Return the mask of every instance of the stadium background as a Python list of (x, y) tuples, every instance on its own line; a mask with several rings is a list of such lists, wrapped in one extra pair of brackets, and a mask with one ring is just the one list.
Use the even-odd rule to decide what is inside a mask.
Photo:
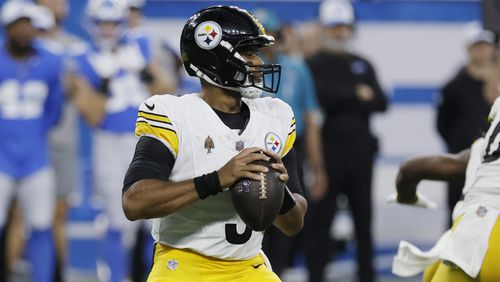
[[(397, 166), (406, 157), (417, 154), (441, 152), (445, 149), (435, 131), (435, 95), (443, 83), (452, 76), (465, 58), (464, 27), (468, 22), (481, 19), (481, 6), (479, 1), (379, 1), (354, 1), (357, 19), (354, 48), (372, 61), (391, 103), (387, 113), (375, 117), (373, 127), (381, 142), (381, 150), (376, 163), (374, 179), (374, 231), (376, 243), (376, 264), (379, 275), (391, 281), (395, 278), (390, 275), (391, 262), (399, 240), (404, 239), (423, 247), (430, 247), (446, 227), (445, 185), (431, 182), (422, 184), (422, 191), (439, 204), (439, 209), (432, 211), (405, 208), (386, 204), (384, 199), (394, 191), (394, 183)], [(80, 144), (80, 159), (82, 166), (77, 196), (70, 214), (68, 227), (70, 242), (70, 277), (81, 277), (82, 281), (88, 281), (96, 274), (95, 253), (96, 241), (105, 224), (99, 215), (101, 203), (91, 198), (92, 169), (89, 161), (90, 139), (89, 130), (82, 125), (83, 134)], [(179, 34), (186, 19), (195, 11), (206, 6), (220, 3), (235, 5), (251, 10), (258, 7), (265, 7), (275, 10), (284, 22), (294, 23), (316, 20), (319, 1), (183, 1), (147, 0), (144, 11), (146, 28), (157, 43), (161, 39), (167, 40), (174, 46), (178, 46)], [(331, 265), (329, 276), (333, 281), (346, 281), (354, 267), (352, 246), (348, 246), (348, 251), (340, 257), (337, 263)], [(68, 30), (84, 38), (86, 34), (81, 25), (85, 0), (70, 0), (71, 9), (65, 25)], [(300, 268), (288, 275), (290, 281), (300, 281), (305, 273)]]

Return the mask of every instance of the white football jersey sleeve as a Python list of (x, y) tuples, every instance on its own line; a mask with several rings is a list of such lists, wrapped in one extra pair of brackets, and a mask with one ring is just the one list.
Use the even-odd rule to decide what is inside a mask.
[[(175, 108), (170, 110), (167, 103), (158, 103), (158, 96), (152, 96), (140, 105), (136, 122), (136, 126), (135, 133), (137, 137), (146, 136), (152, 137), (160, 141), (171, 151), (174, 156), (177, 156), (179, 144), (179, 139), (174, 124), (166, 113), (175, 117)], [(166, 98), (174, 96), (165, 94)], [(167, 98), (162, 100), (168, 100)]]

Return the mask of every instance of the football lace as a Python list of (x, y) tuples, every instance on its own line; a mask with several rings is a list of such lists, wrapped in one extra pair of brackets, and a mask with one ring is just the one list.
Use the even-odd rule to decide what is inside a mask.
[(260, 173), (262, 177), (260, 181), (260, 186), (259, 193), (260, 191), (259, 199), (266, 199), (267, 197), (267, 184), (266, 179), (267, 175), (266, 174), (261, 172), (262, 173)]

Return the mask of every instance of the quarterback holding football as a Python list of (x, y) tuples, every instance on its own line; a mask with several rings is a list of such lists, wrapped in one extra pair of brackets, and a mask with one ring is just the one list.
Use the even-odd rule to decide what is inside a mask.
[[(279, 211), (271, 222), (287, 235), (293, 235), (302, 229), (307, 204), (297, 177), (295, 152), (293, 146), (295, 139), (295, 120), (291, 108), (281, 100), (274, 98), (259, 98), (263, 91), (274, 93), (278, 90), (281, 71), (280, 65), (265, 64), (256, 52), (273, 44), (274, 38), (268, 35), (256, 18), (245, 10), (230, 6), (212, 6), (199, 11), (188, 20), (182, 32), (180, 46), (184, 67), (189, 75), (200, 77), (201, 92), (178, 97), (173, 95), (159, 95), (149, 98), (140, 106), (136, 124), (137, 143), (133, 160), (125, 177), (122, 200), (124, 214), (131, 220), (153, 218), (152, 234), (156, 242), (153, 268), (147, 281), (281, 281), (271, 268), (261, 250), (263, 231), (255, 231), (244, 222), (236, 210), (229, 190), (238, 186), (238, 193), (251, 193), (257, 181), (262, 183), (258, 197), (247, 197), (248, 201), (278, 199)], [(284, 188), (266, 177), (271, 169), (277, 172), (276, 180), (287, 184)], [(254, 211), (240, 211), (246, 213), (259, 212), (257, 203)], [(283, 193), (273, 198), (272, 193)]]

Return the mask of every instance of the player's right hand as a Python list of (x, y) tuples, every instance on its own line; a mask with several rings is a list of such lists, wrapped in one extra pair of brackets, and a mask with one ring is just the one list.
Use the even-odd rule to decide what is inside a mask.
[(407, 204), (412, 205), (418, 201), (417, 193), (416, 192), (419, 181), (414, 180), (409, 177), (406, 177), (404, 172), (401, 168), (397, 176), (396, 180), (397, 200), (398, 203)]
[(262, 177), (260, 174), (262, 172), (267, 172), (268, 168), (262, 165), (250, 164), (255, 161), (260, 160), (269, 161), (270, 157), (262, 153), (264, 149), (256, 147), (251, 147), (243, 150), (217, 171), (218, 173), (220, 183), (222, 188), (230, 187), (240, 179), (242, 178), (246, 178), (258, 181), (260, 181)]

